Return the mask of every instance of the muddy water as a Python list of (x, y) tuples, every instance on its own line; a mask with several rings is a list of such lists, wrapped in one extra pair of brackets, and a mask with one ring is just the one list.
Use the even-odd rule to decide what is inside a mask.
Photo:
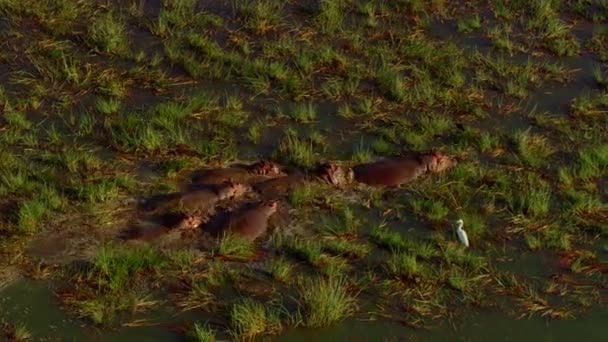
[(161, 323), (153, 326), (131, 327), (123, 327), (116, 330), (101, 330), (90, 326), (83, 321), (67, 315), (59, 306), (52, 292), (52, 284), (42, 281), (21, 281), (7, 288), (0, 293), (0, 321), (4, 320), (13, 324), (23, 324), (32, 335), (35, 340), (43, 339), (49, 341), (132, 341), (136, 339), (140, 341), (180, 341), (180, 335), (168, 329), (167, 325), (171, 323), (171, 312), (154, 312), (154, 317), (138, 317)]
[[(581, 317), (571, 320), (549, 320), (537, 316), (515, 320), (502, 313), (492, 311), (480, 312), (475, 311), (451, 321), (443, 321), (440, 325), (423, 329), (413, 329), (399, 324), (381, 320), (373, 321), (351, 318), (331, 327), (320, 329), (297, 328), (286, 331), (280, 336), (271, 339), (279, 341), (335, 341), (339, 340), (360, 341), (527, 341), (536, 339), (542, 341), (605, 341), (606, 335), (605, 324), (608, 320), (608, 309), (598, 308)], [(186, 325), (193, 320), (203, 318), (194, 314), (174, 316), (170, 310), (153, 312), (154, 317), (137, 317), (150, 320), (153, 325), (100, 330), (89, 326), (78, 319), (70, 318), (58, 307), (51, 290), (51, 285), (46, 282), (23, 281), (4, 290), (0, 299), (0, 318), (10, 322), (24, 324), (35, 340), (43, 339), (49, 341), (136, 341), (183, 341), (183, 335), (173, 331), (168, 327)]]
[(297, 329), (281, 336), (278, 340), (294, 342), (303, 341), (336, 341), (340, 340), (357, 341), (520, 341), (606, 341), (606, 331), (599, 328), (607, 323), (608, 315), (608, 310), (597, 310), (587, 315), (584, 319), (557, 321), (552, 321), (541, 318), (522, 319), (518, 320), (509, 319), (498, 313), (492, 312), (472, 313), (461, 322), (451, 325), (448, 321), (439, 327), (426, 330), (415, 330), (399, 325), (381, 321), (360, 321), (350, 320), (330, 328), (319, 330), (313, 330)]

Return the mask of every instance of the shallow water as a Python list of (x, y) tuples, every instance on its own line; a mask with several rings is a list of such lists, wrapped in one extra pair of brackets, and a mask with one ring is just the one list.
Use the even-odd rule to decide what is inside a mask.
[[(454, 322), (443, 321), (441, 325), (427, 329), (415, 329), (385, 320), (370, 321), (353, 318), (325, 329), (289, 329), (281, 337), (263, 338), (284, 341), (386, 340), (441, 341), (509, 341), (537, 339), (543, 341), (603, 341), (608, 339), (608, 329), (601, 324), (608, 322), (608, 309), (603, 305), (577, 318), (568, 320), (550, 320), (535, 316), (529, 319), (516, 320), (502, 312), (473, 310)], [(0, 290), (0, 321), (24, 325), (34, 338), (55, 341), (182, 341), (183, 334), (172, 331), (172, 327), (184, 325), (192, 320), (205, 321), (202, 313), (177, 314), (169, 305), (144, 314), (138, 314), (120, 323), (150, 320), (150, 326), (130, 327), (97, 328), (65, 312), (59, 305), (53, 294), (53, 282), (22, 280), (12, 285)], [(572, 100), (586, 92), (599, 90), (592, 74), (597, 56), (584, 51), (579, 57), (557, 58), (544, 55), (540, 58), (533, 57), (534, 63), (557, 62), (563, 64), (567, 72), (575, 71), (573, 80), (566, 85), (556, 82), (548, 82), (538, 89), (533, 90), (521, 101), (497, 92), (487, 92), (494, 108), (514, 104), (522, 109), (503, 115), (500, 110), (489, 110), (489, 118), (474, 121), (471, 125), (499, 135), (530, 127), (533, 122), (526, 114), (532, 111), (567, 118)], [(237, 146), (238, 156), (252, 159), (271, 156), (287, 126), (296, 129), (302, 138), (318, 133), (327, 138), (326, 143), (314, 148), (315, 153), (341, 159), (349, 159), (355, 146), (361, 140), (361, 146), (366, 146), (379, 137), (364, 130), (354, 129), (351, 122), (335, 115), (341, 102), (317, 101), (317, 116), (314, 123), (300, 125), (292, 120), (281, 120), (275, 125), (269, 125), (257, 144), (250, 143), (246, 136), (246, 127), (238, 128)], [(229, 94), (244, 98), (243, 107), (260, 119), (272, 115), (274, 106), (288, 107), (294, 103), (284, 100), (278, 101), (247, 96), (236, 83), (198, 80), (194, 82), (176, 83), (172, 91), (188, 96), (200, 90), (222, 99)], [(496, 268), (537, 279), (546, 279), (558, 271), (554, 254), (529, 252), (514, 249), (500, 254), (505, 260), (496, 261)], [(494, 54), (491, 41), (480, 32), (464, 35), (457, 32), (455, 22), (431, 23), (428, 34), (442, 40), (455, 42), (469, 52), (477, 51), (486, 54)], [(31, 246), (30, 254), (50, 261), (58, 250), (74, 250), (70, 258), (79, 258), (84, 254), (67, 247), (70, 241), (60, 236)], [(162, 43), (144, 29), (133, 25), (130, 33), (135, 43), (134, 50), (142, 50), (151, 55), (162, 51)], [(400, 218), (400, 223), (389, 222), (388, 226), (393, 230), (418, 237), (426, 237), (430, 232), (427, 225), (417, 220), (404, 220)], [(162, 97), (147, 89), (136, 89), (127, 101), (135, 108), (146, 107), (159, 101)], [(588, 40), (593, 32), (607, 26), (589, 23), (573, 27), (573, 31), (581, 41)], [(137, 175), (150, 179), (157, 175), (155, 162), (151, 159), (136, 165), (142, 170)], [(234, 16), (233, 9), (218, 1), (199, 4), (207, 9), (218, 7), (213, 13)], [(146, 4), (147, 16), (155, 20), (163, 1), (147, 0)], [(513, 56), (502, 56), (515, 64), (527, 63), (529, 54), (517, 53)], [(608, 253), (608, 245), (605, 239), (598, 242), (598, 257), (604, 261)], [(12, 85), (7, 79), (11, 67), (0, 62), (0, 79), (7, 81), (9, 91)], [(180, 80), (187, 75), (184, 70), (171, 66), (169, 73)], [(608, 179), (599, 184), (605, 201), (608, 194)], [(104, 160), (114, 160), (116, 153), (102, 150)], [(94, 97), (90, 96), (82, 102), (90, 106)], [(41, 126), (49, 125), (53, 120), (41, 121)], [(0, 33), (6, 29), (0, 20)], [(97, 57), (97, 62), (104, 64), (103, 57)], [(169, 62), (165, 61), (163, 70), (169, 68)], [(377, 226), (381, 220), (369, 220)], [(220, 326), (217, 330), (225, 330), (226, 326)], [(126, 61), (127, 66), (136, 65)]]
[[(68, 316), (59, 306), (52, 292), (52, 284), (44, 281), (20, 281), (7, 288), (1, 293), (0, 304), (0, 319), (4, 319), (14, 324), (23, 324), (36, 340), (42, 338), (52, 341), (132, 341), (135, 337), (139, 341), (179, 341), (179, 335), (171, 331), (163, 324), (154, 326), (134, 327), (123, 327), (117, 330), (102, 330), (92, 327), (81, 320)], [(156, 322), (163, 322), (170, 323), (170, 312), (154, 312)]]
[[(608, 310), (604, 307), (599, 307), (576, 319), (564, 320), (552, 320), (536, 316), (516, 320), (500, 312), (492, 311), (472, 311), (464, 317), (458, 318), (458, 322), (444, 321), (440, 325), (426, 329), (415, 329), (383, 320), (374, 321), (351, 318), (328, 328), (316, 329), (297, 328), (285, 331), (281, 336), (263, 338), (281, 341), (334, 341), (338, 340), (361, 341), (455, 341), (526, 341), (536, 339), (542, 341), (605, 341), (606, 329), (599, 328), (608, 321)], [(170, 310), (158, 310), (151, 314), (156, 325), (137, 327), (123, 327), (101, 330), (91, 327), (80, 320), (68, 317), (57, 305), (51, 291), (52, 284), (44, 281), (21, 281), (3, 291), (0, 301), (0, 318), (15, 323), (22, 323), (32, 334), (35, 340), (42, 338), (48, 341), (134, 341), (183, 341), (182, 335), (168, 329), (173, 325), (180, 325), (194, 319), (203, 319), (200, 315), (193, 313), (174, 316)]]
[(334, 341), (338, 340), (361, 341), (401, 341), (405, 340), (414, 341), (529, 341), (533, 340), (546, 341), (605, 341), (606, 331), (597, 328), (608, 320), (608, 310), (599, 309), (580, 319), (572, 320), (554, 321), (536, 317), (528, 319), (514, 320), (496, 312), (486, 312), (472, 313), (467, 317), (463, 318), (463, 322), (452, 326), (446, 323), (441, 327), (424, 330), (415, 330), (398, 325), (380, 321), (346, 321), (339, 325), (330, 328), (319, 330), (295, 330), (280, 337), (278, 341)]

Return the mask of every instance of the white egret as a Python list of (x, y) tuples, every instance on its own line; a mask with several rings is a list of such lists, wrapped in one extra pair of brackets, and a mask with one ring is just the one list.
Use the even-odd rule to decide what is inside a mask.
[(463, 230), (463, 224), (464, 224), (462, 219), (460, 219), (456, 221), (456, 233), (459, 240), (464, 246), (468, 248), (469, 247), (469, 243), (468, 238), (466, 231)]

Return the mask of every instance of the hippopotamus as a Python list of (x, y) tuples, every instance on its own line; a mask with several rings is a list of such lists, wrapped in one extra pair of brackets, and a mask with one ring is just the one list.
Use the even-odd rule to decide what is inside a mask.
[(150, 227), (135, 226), (123, 232), (121, 238), (128, 240), (132, 240), (136, 239), (143, 240), (151, 240), (174, 230), (180, 230), (189, 231), (198, 228), (204, 221), (203, 217), (199, 215), (183, 214), (177, 214), (173, 213), (165, 215), (159, 220), (160, 222)]
[(327, 163), (322, 163), (309, 172), (305, 173), (295, 169), (285, 176), (275, 178), (254, 184), (253, 186), (253, 190), (265, 198), (284, 195), (306, 182), (315, 181), (323, 183), (327, 183), (337, 185), (345, 183), (344, 177), (342, 169), (333, 164)]
[(262, 161), (247, 165), (236, 165), (226, 168), (210, 169), (199, 171), (192, 177), (192, 183), (196, 185), (215, 185), (220, 184), (226, 181), (232, 181), (247, 184), (257, 181), (265, 180), (269, 178), (276, 177), (282, 174), (282, 167), (274, 162), (262, 160)]
[(165, 195), (160, 198), (153, 199), (154, 203), (150, 204), (155, 212), (161, 209), (167, 210), (171, 209), (182, 212), (196, 212), (200, 214), (205, 214), (219, 202), (223, 200), (239, 198), (251, 190), (251, 187), (237, 182), (227, 181), (218, 185), (189, 190), (190, 191), (180, 192)]
[(428, 173), (440, 173), (447, 169), (456, 165), (457, 161), (453, 158), (437, 152), (431, 152), (403, 158), (382, 160), (374, 162), (356, 165), (347, 170), (333, 163), (326, 165), (323, 177), (327, 179), (333, 184), (337, 185), (347, 182), (353, 181), (366, 184), (372, 186), (381, 186), (392, 187), (411, 182), (423, 174)]
[(180, 211), (204, 213), (207, 212), (214, 207), (217, 202), (228, 199), (233, 199), (241, 197), (246, 193), (250, 191), (250, 187), (241, 183), (230, 181), (228, 181), (223, 183), (215, 188), (203, 188), (189, 191), (182, 193), (178, 201), (177, 205)]
[(278, 202), (274, 200), (269, 201), (264, 201), (244, 210), (238, 211), (231, 215), (225, 227), (224, 231), (234, 234), (249, 241), (253, 241), (264, 234), (268, 227), (268, 221), (271, 216), (277, 212), (278, 208)]

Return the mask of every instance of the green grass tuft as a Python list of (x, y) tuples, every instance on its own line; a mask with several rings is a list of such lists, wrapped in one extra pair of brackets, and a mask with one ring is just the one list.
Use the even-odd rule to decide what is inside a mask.
[(534, 167), (539, 167), (544, 165), (548, 159), (555, 151), (548, 140), (544, 137), (537, 135), (531, 133), (529, 129), (525, 131), (519, 131), (514, 134), (513, 139), (517, 153), (521, 161), (525, 164)]
[(247, 260), (253, 257), (255, 253), (255, 247), (253, 243), (235, 234), (227, 233), (221, 237), (216, 251), (218, 255), (235, 259), (243, 260)]
[(277, 153), (280, 158), (297, 166), (308, 168), (313, 166), (317, 159), (314, 152), (312, 142), (308, 139), (303, 139), (293, 134), (287, 134), (280, 142)]
[(317, 109), (311, 102), (307, 103), (295, 105), (293, 109), (289, 113), (290, 117), (298, 122), (303, 123), (313, 123), (317, 116)]
[(399, 278), (412, 279), (418, 276), (422, 273), (422, 267), (418, 264), (416, 255), (412, 254), (408, 254), (399, 252), (392, 252), (390, 258), (387, 260), (386, 265), (388, 272), (392, 275)]
[(193, 327), (193, 328), (189, 333), (190, 337), (194, 340), (200, 342), (216, 342), (216, 335), (214, 331), (210, 328), (209, 328), (207, 324), (203, 324), (196, 322)]
[(88, 36), (95, 50), (99, 52), (114, 54), (120, 54), (125, 52), (128, 42), (126, 30), (126, 26), (122, 19), (112, 12), (107, 12), (94, 19), (88, 30)]
[(286, 282), (289, 278), (292, 272), (292, 266), (290, 262), (285, 258), (281, 256), (272, 260), (269, 266), (269, 272), (272, 276), (275, 279), (282, 282)]
[(356, 300), (348, 291), (346, 282), (341, 278), (318, 278), (305, 281), (300, 288), (299, 293), (299, 311), (303, 318), (304, 325), (308, 327), (325, 327), (337, 322), (350, 315), (356, 310)]
[(274, 334), (279, 332), (282, 328), (280, 318), (278, 313), (274, 308), (268, 307), (261, 303), (245, 298), (232, 306), (230, 318), (231, 322), (231, 328), (230, 332), (233, 337), (238, 340), (250, 340), (257, 336), (264, 334)]

